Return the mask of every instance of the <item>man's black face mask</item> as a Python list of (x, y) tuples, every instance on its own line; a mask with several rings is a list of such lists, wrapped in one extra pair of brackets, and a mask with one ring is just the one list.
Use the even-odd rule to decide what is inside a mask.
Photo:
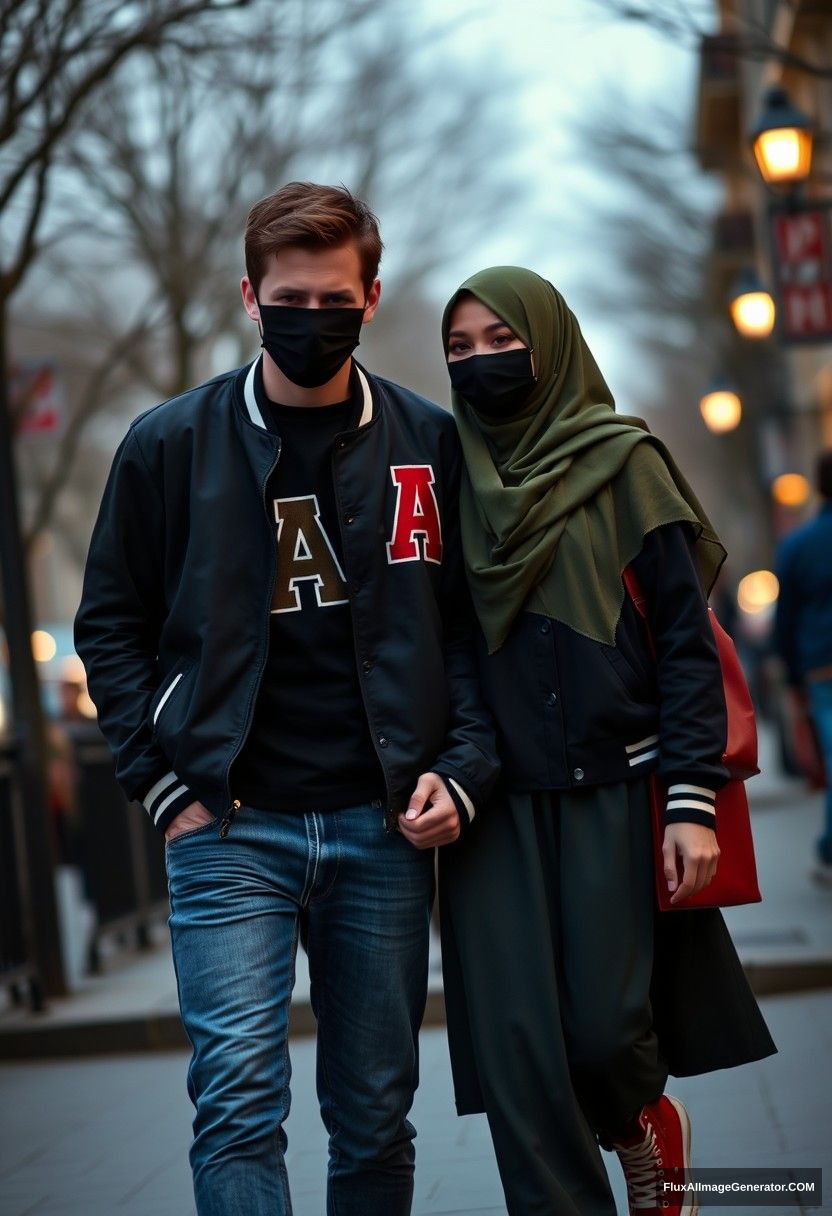
[(359, 343), (364, 307), (309, 308), (260, 304), (262, 345), (281, 371), (292, 383), (307, 388), (319, 387), (332, 379)]
[(475, 355), (448, 363), (448, 370), (452, 386), (472, 407), (484, 416), (496, 419), (509, 416), (518, 410), (528, 397), (536, 381), (530, 350), (526, 347), (488, 355)]

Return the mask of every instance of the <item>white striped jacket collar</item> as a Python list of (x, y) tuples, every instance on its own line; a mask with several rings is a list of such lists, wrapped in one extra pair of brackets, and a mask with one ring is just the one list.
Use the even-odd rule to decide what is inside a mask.
[[(264, 430), (268, 430), (257, 402), (254, 384), (257, 367), (263, 356), (259, 355), (251, 365), (247, 373), (244, 386), (244, 398), (249, 417), (253, 424)], [(356, 362), (355, 366), (361, 388), (363, 404), (358, 427), (362, 427), (371, 421), (373, 409), (372, 396), (368, 379), (362, 368)]]

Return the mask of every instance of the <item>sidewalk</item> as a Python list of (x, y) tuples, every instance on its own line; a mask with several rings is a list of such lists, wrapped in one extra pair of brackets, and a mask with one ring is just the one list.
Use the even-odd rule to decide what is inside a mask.
[[(809, 878), (813, 841), (819, 830), (821, 795), (808, 793), (801, 782), (779, 776), (772, 754), (772, 739), (766, 733), (761, 736), (762, 773), (749, 784), (763, 904), (726, 910), (726, 920), (755, 990), (761, 995), (832, 987), (832, 891), (816, 887)], [(81, 991), (51, 1003), (45, 1012), (34, 1016), (26, 1009), (0, 1009), (0, 1060), (185, 1047), (187, 1043), (179, 1019), (176, 988), (166, 924), (157, 927), (153, 948), (142, 955), (116, 956), (100, 976), (85, 978)], [(294, 1036), (314, 1034), (314, 1022), (309, 1005), (309, 980), (304, 953), (299, 949), (291, 1029)], [(438, 947), (432, 942), (431, 979), (426, 1025), (442, 1025), (444, 1020)]]
[(832, 986), (832, 890), (822, 888), (811, 880), (809, 871), (814, 860), (814, 842), (821, 829), (823, 794), (808, 791), (804, 782), (780, 775), (774, 754), (774, 739), (765, 729), (760, 735), (760, 761), (762, 772), (747, 783), (763, 903), (725, 910), (725, 919), (753, 985), (758, 994)]
[[(192, 1111), (185, 1089), (186, 1052), (170, 1052), (68, 1061), (0, 1065), (0, 1146), (0, 1216), (194, 1216), (188, 1157)], [(670, 1091), (684, 1099), (694, 1120), (694, 1161), (701, 1167), (822, 1167), (827, 1191), (823, 1212), (832, 1212), (832, 1076), (832, 996), (816, 993), (764, 999), (763, 1010), (780, 1049), (778, 1056), (744, 1068), (670, 1083)], [(481, 1115), (458, 1120), (454, 1114), (445, 1032), (430, 1028), (422, 1033), (422, 1080), (412, 1116), (418, 1130), (415, 1216), (506, 1216), (486, 1123)], [(326, 1146), (314, 1092), (314, 1044), (304, 1039), (292, 1043), (293, 1105), (288, 1124), (288, 1160), (295, 1216), (321, 1216), (324, 1206)], [(620, 1213), (626, 1211), (624, 1189), (615, 1158), (606, 1157)], [(756, 1216), (791, 1216), (800, 1209), (794, 1205), (745, 1209)], [(705, 1216), (737, 1209), (703, 1208)]]

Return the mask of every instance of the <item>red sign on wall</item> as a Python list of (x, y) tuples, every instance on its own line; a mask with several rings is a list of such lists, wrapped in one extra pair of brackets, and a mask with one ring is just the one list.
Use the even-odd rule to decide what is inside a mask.
[(774, 274), (779, 333), (784, 342), (832, 341), (832, 209), (823, 205), (778, 211), (773, 214), (772, 222)]
[(10, 398), (12, 415), (17, 421), (16, 429), (18, 434), (31, 435), (58, 432), (63, 428), (64, 408), (62, 386), (55, 362), (47, 359), (23, 359), (12, 364), (10, 379)]

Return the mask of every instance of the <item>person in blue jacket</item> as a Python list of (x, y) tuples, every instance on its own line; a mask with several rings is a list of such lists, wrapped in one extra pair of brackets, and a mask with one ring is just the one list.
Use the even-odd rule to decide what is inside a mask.
[(827, 779), (832, 769), (832, 448), (821, 452), (817, 462), (817, 488), (822, 501), (814, 518), (792, 532), (781, 542), (776, 561), (779, 589), (773, 643), (784, 663), (789, 684), (805, 693), (818, 736), (827, 775), (824, 825), (816, 843), (817, 859), (814, 877), (832, 887), (832, 790)]

